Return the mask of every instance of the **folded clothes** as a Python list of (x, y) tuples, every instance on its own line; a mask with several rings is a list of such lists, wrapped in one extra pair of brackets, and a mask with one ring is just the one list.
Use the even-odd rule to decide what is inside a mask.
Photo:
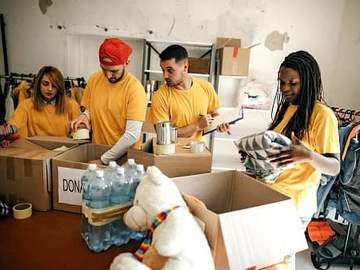
[(0, 202), (0, 217), (3, 216), (7, 216), (9, 212), (9, 207), (6, 205), (8, 204), (6, 204), (1, 201)]
[(283, 171), (294, 165), (281, 166), (280, 168), (277, 164), (272, 163), (267, 159), (270, 154), (278, 153), (279, 152), (278, 148), (280, 147), (284, 149), (288, 148), (291, 144), (291, 140), (285, 136), (273, 131), (266, 131), (264, 132), (244, 137), (234, 142), (240, 152), (244, 152), (246, 156), (244, 163), (244, 165), (247, 171), (253, 173), (267, 182), (274, 182), (277, 176)]

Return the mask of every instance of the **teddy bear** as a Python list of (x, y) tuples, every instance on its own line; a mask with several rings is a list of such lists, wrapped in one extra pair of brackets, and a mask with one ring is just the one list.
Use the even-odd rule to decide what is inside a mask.
[(173, 181), (166, 176), (156, 167), (152, 166), (147, 168), (147, 174), (137, 187), (134, 200), (133, 205), (125, 214), (123, 218), (125, 223), (130, 229), (138, 231), (143, 231), (147, 230), (147, 236), (139, 248), (134, 254), (130, 253), (123, 253), (114, 258), (110, 268), (112, 270), (137, 270), (146, 269), (179, 270), (204, 269), (211, 270), (215, 268), (210, 248), (204, 233), (195, 218), (190, 212), (182, 196)]

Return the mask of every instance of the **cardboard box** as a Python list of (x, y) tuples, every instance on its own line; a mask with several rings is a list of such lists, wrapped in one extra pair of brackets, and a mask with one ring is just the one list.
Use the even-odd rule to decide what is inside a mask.
[(154, 126), (151, 121), (150, 117), (151, 113), (151, 104), (150, 106), (148, 105), (146, 113), (145, 122), (143, 124), (142, 129), (142, 133), (156, 133)]
[(205, 203), (208, 209), (204, 208), (197, 204), (190, 206), (193, 213), (205, 223), (205, 232), (213, 253), (216, 269), (245, 269), (255, 266), (259, 268), (281, 262), (284, 256), (298, 252), (307, 248), (307, 244), (293, 201), (288, 197), (275, 191), (268, 186), (238, 171), (227, 171), (184, 177), (173, 178), (175, 183), (183, 194), (188, 194), (196, 197)]
[[(54, 209), (77, 213), (81, 213), (81, 207), (82, 199), (81, 194), (82, 190), (81, 181), (81, 177), (86, 170), (89, 164), (89, 161), (100, 159), (101, 155), (111, 148), (111, 146), (94, 144), (84, 144), (59, 155), (52, 159), (52, 177), (53, 191), (52, 196)], [(118, 160), (118, 164), (124, 163), (126, 159)]]
[(189, 63), (188, 72), (190, 73), (209, 74), (210, 72), (210, 59), (208, 58), (195, 58), (189, 57), (188, 59)]
[(189, 140), (179, 140), (176, 146), (176, 153), (171, 155), (155, 155), (153, 152), (152, 139), (143, 144), (141, 150), (131, 149), (128, 151), (127, 156), (128, 159), (132, 158), (136, 160), (134, 161), (139, 164), (143, 164), (146, 169), (149, 166), (157, 166), (163, 173), (169, 177), (183, 176), (188, 175), (199, 174), (209, 172), (211, 171), (212, 160), (212, 156), (210, 152), (206, 149), (203, 153), (191, 153), (189, 149), (185, 149), (184, 146)]
[(66, 151), (66, 149), (61, 151), (52, 151), (64, 145), (69, 148), (75, 147), (83, 142), (75, 141), (71, 139), (55, 137), (31, 137), (33, 138), (21, 139), (10, 144), (8, 148), (1, 149), (0, 154), (0, 198), (10, 205), (20, 202), (31, 202), (34, 210), (46, 211), (51, 208), (51, 171), (50, 160), (60, 153)]
[(233, 47), (240, 48), (241, 46), (241, 39), (236, 38), (218, 37), (216, 40), (216, 49), (220, 49), (226, 47)]
[(242, 48), (227, 47), (220, 49), (220, 75), (241, 76), (248, 76), (249, 67), (250, 53), (250, 48)]

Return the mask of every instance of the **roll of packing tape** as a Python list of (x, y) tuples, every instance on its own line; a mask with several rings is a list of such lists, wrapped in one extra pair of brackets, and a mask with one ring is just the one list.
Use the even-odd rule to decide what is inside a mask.
[(15, 219), (24, 219), (29, 218), (32, 214), (32, 204), (30, 203), (20, 203), (13, 206), (13, 215)]
[(90, 133), (89, 129), (83, 128), (79, 128), (73, 135), (73, 139), (78, 140), (83, 140), (90, 139)]
[(154, 148), (155, 151), (153, 152), (157, 155), (170, 155), (175, 153), (176, 151), (176, 146), (175, 144), (171, 144), (163, 145), (156, 144), (156, 146)]

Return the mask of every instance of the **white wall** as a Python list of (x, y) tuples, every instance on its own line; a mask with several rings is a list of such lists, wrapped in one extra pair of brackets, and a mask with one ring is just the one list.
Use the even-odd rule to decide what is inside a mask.
[[(157, 0), (148, 1), (144, 0), (109, 0), (105, 1), (87, 0), (72, 1), (68, 0), (52, 0), (52, 4), (43, 15), (36, 0), (1, 0), (0, 10), (5, 16), (10, 70), (14, 72), (35, 72), (42, 65), (51, 64), (69, 73), (65, 75), (78, 76), (83, 67), (69, 68), (68, 63), (69, 50), (77, 48), (69, 48), (68, 35), (90, 35), (101, 36), (112, 35), (127, 37), (205, 42), (214, 42), (217, 36), (227, 36), (240, 37), (244, 47), (259, 42), (263, 43), (252, 50), (250, 68), (250, 76), (260, 81), (271, 82), (275, 80), (278, 67), (284, 57), (290, 52), (301, 49), (307, 50), (313, 54), (321, 66), (326, 95), (332, 105), (342, 105), (352, 107), (360, 107), (360, 100), (353, 98), (360, 80), (360, 76), (353, 76), (352, 81), (347, 80), (346, 69), (357, 70), (359, 60), (350, 61), (354, 55), (359, 58), (359, 17), (360, 12), (359, 1), (353, 0), (320, 0), (316, 1), (306, 0), (225, 0), (221, 1), (209, 0), (179, 0), (175, 1)], [(232, 92), (240, 83), (231, 83)], [(88, 57), (97, 57), (92, 50)], [(288, 37), (288, 42), (282, 42), (282, 37)], [(341, 84), (341, 99), (337, 98)], [(58, 25), (66, 27), (59, 30)], [(278, 34), (269, 35), (278, 30)], [(351, 45), (356, 41), (358, 45)], [(109, 31), (104, 31), (105, 26)]]
[(329, 102), (333, 104), (337, 104), (344, 107), (353, 109), (360, 110), (360, 30), (360, 1), (356, 0), (347, 0), (346, 4), (341, 27), (342, 30), (339, 39), (339, 45), (336, 63), (332, 81), (332, 93), (328, 97)]

